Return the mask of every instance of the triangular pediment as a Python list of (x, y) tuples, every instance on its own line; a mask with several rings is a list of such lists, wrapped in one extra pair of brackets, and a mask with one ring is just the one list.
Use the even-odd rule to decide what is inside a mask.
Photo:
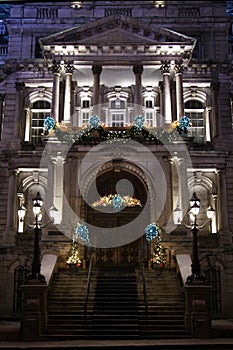
[(41, 39), (41, 45), (56, 45), (63, 44), (67, 45), (82, 44), (82, 43), (89, 44), (107, 44), (136, 43), (149, 43), (153, 44), (158, 43), (172, 43), (177, 42), (183, 43), (185, 42), (194, 43), (195, 39), (159, 26), (152, 25), (140, 20), (134, 19), (130, 17), (117, 15), (105, 17), (87, 24), (69, 29)]
[(116, 55), (126, 58), (127, 54), (135, 57), (134, 58), (142, 59), (147, 56), (146, 60), (149, 61), (153, 55), (155, 59), (161, 57), (164, 59), (175, 59), (182, 57), (189, 60), (196, 41), (195, 39), (159, 26), (148, 24), (144, 21), (121, 15), (114, 15), (89, 22), (82, 26), (75, 27), (49, 36), (41, 39), (40, 42), (45, 58), (52, 60), (53, 58), (60, 57), (67, 59), (73, 58), (80, 62), (89, 58), (93, 61), (98, 59)]

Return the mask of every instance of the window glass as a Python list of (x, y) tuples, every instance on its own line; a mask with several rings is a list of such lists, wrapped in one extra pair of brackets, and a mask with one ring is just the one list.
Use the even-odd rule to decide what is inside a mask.
[(112, 126), (115, 127), (123, 127), (124, 125), (124, 114), (122, 113), (113, 113), (112, 116)]
[(41, 143), (41, 139), (44, 129), (43, 130), (44, 122), (45, 118), (51, 115), (50, 103), (46, 101), (42, 100), (37, 100), (39, 101), (34, 102), (32, 106), (31, 115), (31, 141), (34, 145), (35, 144)]
[(189, 119), (190, 117), (191, 125), (192, 125), (189, 130), (189, 135), (194, 138), (194, 142), (199, 144), (203, 144), (205, 141), (205, 132), (204, 113), (204, 109), (203, 105), (200, 101), (194, 100), (190, 100), (185, 103), (185, 114)]

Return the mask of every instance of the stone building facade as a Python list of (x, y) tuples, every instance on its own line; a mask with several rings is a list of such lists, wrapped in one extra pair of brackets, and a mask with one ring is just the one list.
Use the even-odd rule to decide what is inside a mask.
[[(0, 289), (0, 303), (1, 317), (12, 318), (20, 316), (22, 304), (20, 286), (33, 258), (33, 225), (32, 200), (38, 191), (44, 202), (41, 242), (41, 260), (51, 255), (56, 257), (55, 267), (64, 266), (76, 223), (85, 224), (89, 227), (90, 246), (80, 243), (79, 250), (81, 259), (87, 267), (91, 247), (95, 248), (95, 264), (110, 262), (114, 264), (140, 263), (150, 258), (151, 248), (147, 246), (144, 235), (145, 227), (154, 221), (158, 224), (167, 254), (167, 265), (178, 268), (177, 255), (192, 255), (192, 235), (189, 226), (189, 200), (194, 191), (201, 200), (201, 210), (197, 218), (199, 226), (198, 244), (201, 269), (212, 284), (212, 311), (214, 316), (233, 316), (233, 255), (232, 251), (233, 203), (232, 113), (231, 108), (232, 80), (228, 35), (231, 28), (231, 19), (226, 14), (226, 3), (219, 1), (132, 1), (32, 2), (11, 2), (9, 16), (5, 20), (8, 36), (8, 50), (3, 52), (0, 69), (0, 164), (1, 199), (0, 204), (0, 277), (4, 287)], [(117, 192), (135, 197), (141, 201), (143, 207), (129, 207), (114, 213), (96, 209), (91, 205), (99, 198)], [(174, 139), (174, 131), (184, 115), (192, 122), (186, 134)], [(176, 224), (173, 211), (178, 207), (183, 211), (182, 223)], [(49, 219), (49, 208), (53, 205), (58, 209), (53, 223)], [(214, 210), (213, 220), (207, 222), (206, 210), (210, 205)], [(18, 218), (18, 207), (27, 208), (25, 217)], [(51, 121), (46, 135), (44, 121)]]

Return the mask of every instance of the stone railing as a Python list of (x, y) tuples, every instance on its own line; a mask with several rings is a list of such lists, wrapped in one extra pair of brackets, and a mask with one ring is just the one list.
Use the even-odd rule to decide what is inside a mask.
[(105, 8), (105, 17), (113, 15), (122, 15), (132, 17), (132, 8)]

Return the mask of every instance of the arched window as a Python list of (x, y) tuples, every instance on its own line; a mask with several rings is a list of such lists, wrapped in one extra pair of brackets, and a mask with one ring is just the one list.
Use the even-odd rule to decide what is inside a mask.
[(41, 142), (41, 138), (43, 131), (43, 126), (45, 118), (50, 115), (51, 110), (49, 102), (44, 100), (39, 100), (35, 102), (34, 102), (32, 106), (31, 113), (31, 141), (33, 144), (37, 144)]
[(185, 115), (190, 118), (192, 125), (190, 129), (190, 136), (194, 137), (194, 142), (199, 144), (203, 144), (206, 140), (205, 139), (205, 127), (204, 108), (203, 103), (197, 100), (192, 99), (194, 100), (190, 100), (185, 103)]
[(159, 115), (158, 94), (155, 92), (151, 86), (147, 86), (145, 89), (142, 94), (143, 98), (143, 117), (144, 115), (145, 124), (150, 127), (155, 127), (160, 125), (159, 116)]
[(126, 122), (126, 113), (127, 103), (126, 99), (122, 98), (113, 98), (109, 100), (109, 113), (110, 111), (109, 120), (109, 126), (116, 127), (121, 127), (125, 126)]
[(35, 100), (30, 103), (30, 107), (26, 109), (26, 118), (25, 135), (24, 140), (28, 142), (30, 142), (34, 144), (38, 144), (41, 143), (41, 139), (43, 132), (43, 127), (45, 118), (51, 115), (51, 105), (49, 101), (45, 99), (41, 100), (37, 99), (39, 100)]

